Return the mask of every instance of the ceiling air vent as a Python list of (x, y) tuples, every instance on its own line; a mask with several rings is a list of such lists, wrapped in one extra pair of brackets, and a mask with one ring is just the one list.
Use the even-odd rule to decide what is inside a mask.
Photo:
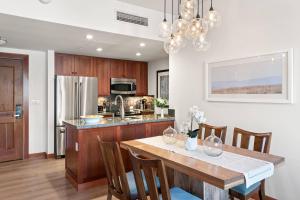
[(117, 20), (130, 23), (136, 24), (144, 26), (148, 26), (148, 18), (141, 17), (139, 16), (128, 14), (123, 12), (117, 11)]

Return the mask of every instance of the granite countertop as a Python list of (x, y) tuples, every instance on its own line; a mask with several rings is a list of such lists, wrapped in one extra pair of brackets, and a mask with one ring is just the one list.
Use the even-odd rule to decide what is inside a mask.
[(77, 120), (68, 120), (64, 121), (65, 124), (74, 126), (78, 129), (100, 128), (105, 127), (127, 125), (138, 124), (156, 122), (173, 121), (176, 119), (173, 117), (165, 115), (165, 117), (161, 119), (160, 115), (140, 115), (138, 116), (133, 116), (127, 117), (123, 120), (122, 121), (120, 117), (108, 118), (104, 118), (100, 121), (98, 123), (92, 124), (88, 124), (84, 122), (85, 121), (79, 119)]

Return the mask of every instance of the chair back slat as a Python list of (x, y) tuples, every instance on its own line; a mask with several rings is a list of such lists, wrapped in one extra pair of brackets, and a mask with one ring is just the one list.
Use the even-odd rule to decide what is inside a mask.
[(157, 160), (143, 159), (134, 154), (130, 149), (130, 157), (132, 164), (135, 178), (139, 195), (139, 199), (143, 200), (147, 200), (147, 199), (144, 182), (143, 184), (142, 172), (144, 172), (145, 177), (149, 192), (150, 199), (153, 200), (160, 200), (158, 188), (156, 182), (156, 177), (158, 177), (160, 182), (160, 190), (162, 198), (162, 200), (171, 200), (170, 195), (168, 183), (165, 168), (162, 160)]
[[(211, 134), (214, 130), (215, 135), (221, 139), (224, 144), (226, 139), (227, 126), (213, 126), (208, 124), (202, 123), (199, 126), (199, 131), (198, 138), (202, 140), (203, 140), (211, 135)], [(203, 135), (203, 131), (204, 129), (204, 133)]]
[(103, 142), (99, 136), (97, 136), (104, 164), (108, 182), (108, 187), (110, 192), (115, 196), (120, 199), (130, 199), (130, 192), (127, 178), (120, 149), (118, 143), (114, 142)]
[(271, 132), (263, 133), (257, 133), (244, 130), (239, 128), (235, 128), (234, 131), (233, 141), (232, 145), (238, 147), (238, 138), (240, 134), (241, 140), (241, 141), (239, 146), (240, 148), (249, 149), (249, 145), (251, 137), (254, 137), (254, 143), (253, 150), (256, 151), (264, 153), (269, 153), (270, 149), (271, 140), (272, 134)]

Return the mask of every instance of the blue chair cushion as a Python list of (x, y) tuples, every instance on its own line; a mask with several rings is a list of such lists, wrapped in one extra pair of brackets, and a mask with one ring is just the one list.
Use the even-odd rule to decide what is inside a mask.
[(253, 191), (260, 186), (260, 182), (258, 182), (252, 185), (248, 188), (246, 188), (246, 184), (242, 184), (235, 187), (230, 190), (232, 190), (241, 194), (246, 195)]
[[(182, 189), (177, 187), (174, 187), (170, 189), (170, 194), (171, 200), (201, 200), (201, 199), (187, 192)], [(161, 199), (162, 199), (161, 195), (160, 198)]]
[[(136, 184), (133, 171), (129, 171), (131, 172), (126, 173), (129, 186), (130, 193), (131, 195), (131, 199), (132, 199), (136, 200), (138, 196), (138, 193)], [(146, 193), (148, 193), (148, 188), (145, 177), (144, 173), (142, 171), (142, 176), (145, 188)], [(159, 190), (160, 187), (160, 184), (159, 179), (160, 178), (156, 177), (156, 184)]]

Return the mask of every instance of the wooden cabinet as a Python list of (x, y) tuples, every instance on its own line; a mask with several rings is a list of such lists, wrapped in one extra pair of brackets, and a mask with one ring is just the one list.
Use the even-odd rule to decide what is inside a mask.
[(112, 59), (111, 62), (111, 77), (114, 78), (125, 78), (125, 61), (123, 60), (118, 60)]
[(100, 58), (94, 58), (93, 64), (96, 69), (98, 81), (98, 96), (109, 96), (110, 94), (110, 78), (111, 76), (110, 59)]
[(137, 62), (136, 65), (136, 78), (137, 84), (136, 82), (137, 88), (137, 92), (136, 94), (140, 96), (147, 95), (148, 95), (148, 64), (144, 62)]
[(137, 73), (136, 74), (137, 70), (135, 62), (136, 63), (135, 61), (125, 61), (125, 66), (124, 70), (125, 68), (124, 74), (126, 78), (132, 79), (136, 79)]
[(146, 136), (146, 128), (145, 124), (142, 124), (138, 125), (134, 125), (122, 126), (120, 127), (119, 138), (120, 141), (124, 141), (136, 139), (145, 138)]
[(169, 126), (174, 127), (174, 122), (159, 122), (157, 123), (151, 123), (147, 124), (147, 137), (152, 137), (162, 135), (164, 130), (168, 128)]
[(73, 55), (56, 53), (55, 56), (55, 74), (57, 75), (70, 76), (86, 76), (95, 77), (97, 76), (95, 67), (92, 64), (92, 57), (84, 56)]
[(74, 69), (75, 57), (74, 55), (62, 54), (56, 53), (55, 56), (55, 74), (57, 75), (70, 76), (74, 75), (75, 67)]
[(75, 59), (74, 66), (75, 74), (79, 76), (86, 76), (93, 77), (97, 76), (95, 68), (92, 64), (92, 57), (86, 56), (77, 56), (76, 54)]
[[(114, 141), (118, 142), (148, 137), (153, 136), (162, 135), (163, 131), (170, 126), (174, 127), (174, 121), (169, 121), (167, 122), (158, 122), (137, 124), (120, 126), (115, 126), (98, 128), (84, 129), (78, 129), (74, 126), (66, 124), (67, 131), (66, 164), (66, 176), (75, 187), (79, 191), (98, 185), (106, 183), (106, 174), (97, 138), (99, 135), (103, 141)], [(131, 166), (127, 150), (121, 149), (124, 165), (126, 170), (130, 170)]]
[(123, 60), (103, 58), (75, 55), (56, 53), (55, 56), (55, 75), (72, 76), (81, 76), (98, 77), (98, 96), (110, 96), (110, 78), (123, 78), (136, 79), (137, 93), (136, 95), (141, 96), (148, 95), (148, 64), (145, 62)]

